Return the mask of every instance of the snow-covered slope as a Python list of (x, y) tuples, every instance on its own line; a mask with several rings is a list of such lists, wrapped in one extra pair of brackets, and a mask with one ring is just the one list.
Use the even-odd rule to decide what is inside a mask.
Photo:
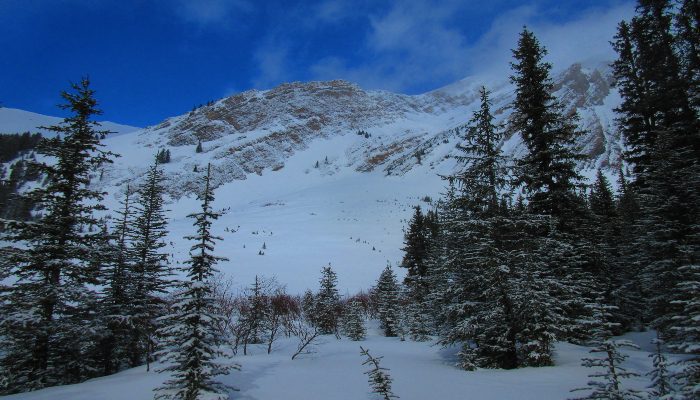
[[(34, 133), (38, 132), (44, 135), (52, 135), (53, 133), (44, 129), (40, 129), (37, 127), (56, 125), (62, 121), (62, 118), (48, 116), (18, 109), (4, 107), (0, 107), (0, 133), (20, 133), (29, 132)], [(113, 132), (114, 136), (132, 132), (141, 129), (141, 128), (106, 121), (102, 121), (100, 130), (107, 130)]]
[[(350, 292), (370, 287), (386, 264), (400, 262), (404, 228), (415, 204), (430, 207), (425, 196), (436, 199), (445, 185), (437, 175), (450, 173), (456, 165), (451, 157), (459, 138), (456, 131), (467, 122), (478, 105), (479, 81), (472, 78), (417, 96), (365, 90), (347, 81), (288, 83), (267, 91), (246, 91), (142, 130), (106, 138), (107, 149), (122, 155), (100, 175), (96, 170), (94, 183), (109, 193), (105, 205), (114, 210), (127, 184), (138, 183), (160, 148), (169, 148), (172, 161), (163, 166), (168, 180), (171, 253), (175, 262), (185, 259), (189, 245), (181, 238), (191, 233), (191, 222), (185, 216), (198, 207), (194, 195), (200, 188), (206, 163), (213, 163), (217, 207), (227, 212), (213, 228), (225, 240), (216, 250), (231, 261), (220, 266), (242, 286), (251, 283), (256, 275), (275, 276), (294, 293), (315, 287), (321, 267), (330, 263), (338, 273), (340, 287)], [(585, 168), (612, 166), (619, 164), (620, 141), (613, 127), (612, 110), (620, 100), (610, 88), (610, 70), (605, 66), (582, 66), (576, 63), (555, 78), (556, 92), (570, 111), (578, 111), (581, 127), (588, 131), (578, 144), (589, 156)], [(505, 122), (511, 112), (513, 89), (506, 81), (490, 85), (495, 112), (500, 122)], [(505, 151), (515, 156), (524, 150), (518, 135), (510, 135), (503, 145)], [(199, 141), (204, 149), (200, 154), (194, 151)]]
[[(369, 369), (361, 363), (365, 360), (360, 354), (360, 346), (368, 348), (373, 356), (383, 356), (381, 366), (386, 368), (393, 379), (392, 391), (403, 400), (445, 399), (514, 400), (558, 400), (584, 396), (586, 392), (570, 393), (572, 389), (586, 386), (589, 374), (601, 371), (581, 367), (580, 357), (589, 357), (588, 348), (560, 342), (556, 347), (556, 366), (510, 370), (481, 370), (469, 372), (454, 367), (456, 349), (441, 349), (429, 342), (401, 341), (397, 338), (382, 337), (375, 327), (365, 341), (355, 342), (345, 339), (337, 340), (331, 335), (323, 337), (316, 353), (292, 360), (290, 356), (296, 349), (295, 339), (284, 339), (277, 343), (272, 354), (267, 355), (263, 345), (252, 345), (249, 356), (238, 355), (234, 360), (242, 365), (242, 370), (223, 377), (222, 381), (241, 390), (231, 395), (231, 399), (260, 400), (280, 399), (327, 400), (379, 399), (371, 393), (364, 372)], [(153, 399), (153, 390), (167, 378), (166, 374), (147, 372), (143, 366), (75, 385), (69, 385), (9, 396), (6, 400), (141, 400)], [(649, 382), (643, 375), (651, 369), (651, 360), (647, 350), (624, 350), (630, 356), (625, 365), (628, 371), (638, 373), (643, 376), (623, 380), (622, 387), (644, 391)], [(653, 336), (653, 331), (629, 337), (645, 348)]]

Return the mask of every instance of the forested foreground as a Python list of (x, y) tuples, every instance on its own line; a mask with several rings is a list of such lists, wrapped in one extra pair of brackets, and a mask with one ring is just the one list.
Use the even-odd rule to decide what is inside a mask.
[[(157, 399), (226, 399), (235, 389), (216, 377), (238, 371), (253, 345), (272, 353), (278, 340), (295, 343), (292, 360), (316, 352), (319, 339), (344, 336), (356, 342), (366, 339), (366, 319), (378, 320), (382, 335), (415, 341), (435, 341), (446, 347), (459, 349), (457, 366), (467, 371), (489, 368), (510, 369), (555, 365), (555, 345), (567, 342), (592, 348), (581, 364), (592, 368), (589, 382), (573, 388), (571, 396), (592, 399), (671, 398), (696, 399), (700, 394), (700, 247), (700, 2), (687, 0), (676, 6), (667, 1), (639, 1), (635, 18), (621, 22), (613, 44), (619, 58), (614, 62), (615, 84), (623, 100), (617, 112), (619, 128), (627, 144), (614, 191), (603, 170), (589, 186), (578, 170), (584, 161), (573, 146), (579, 134), (575, 115), (568, 115), (552, 93), (551, 65), (544, 61), (546, 51), (534, 34), (525, 27), (513, 52), (511, 81), (515, 89), (514, 111), (506, 126), (495, 125), (487, 87), (481, 89), (481, 106), (463, 128), (458, 171), (444, 178), (445, 195), (425, 215), (418, 207), (407, 229), (402, 266), (408, 270), (402, 284), (388, 265), (373, 288), (345, 299), (338, 294), (336, 275), (329, 265), (321, 270), (320, 290), (299, 296), (285, 293), (284, 285), (261, 276), (241, 295), (217, 271), (217, 264), (237, 262), (215, 256), (216, 237), (210, 229), (220, 214), (212, 208), (211, 170), (202, 171), (199, 211), (193, 213), (190, 258), (174, 265), (164, 251), (167, 230), (162, 169), (165, 153), (159, 152), (142, 185), (126, 188), (121, 209), (110, 211), (99, 205), (106, 194), (93, 190), (90, 183), (101, 166), (118, 156), (103, 150), (99, 142), (104, 135), (92, 118), (100, 112), (87, 78), (62, 95), (72, 116), (51, 129), (57, 138), (40, 142), (37, 152), (50, 162), (27, 161), (46, 183), (19, 195), (34, 207), (29, 219), (4, 221), (0, 297), (0, 390), (7, 394), (78, 382), (152, 362), (170, 377), (153, 392)], [(614, 338), (626, 332), (656, 330), (647, 389), (634, 389), (625, 382), (635, 374), (625, 368), (630, 342)], [(362, 348), (371, 390), (385, 400), (393, 397), (390, 372), (380, 366), (380, 356)], [(520, 134), (527, 149), (523, 157), (510, 160), (499, 151), (506, 134)], [(677, 353), (673, 362), (666, 359), (668, 352)]]

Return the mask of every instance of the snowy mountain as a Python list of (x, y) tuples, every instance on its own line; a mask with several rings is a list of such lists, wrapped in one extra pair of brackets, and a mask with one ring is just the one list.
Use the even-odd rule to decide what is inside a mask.
[[(351, 293), (372, 285), (387, 262), (395, 265), (402, 257), (403, 229), (415, 205), (430, 207), (429, 201), (438, 197), (445, 184), (437, 175), (450, 173), (456, 165), (451, 157), (459, 140), (457, 132), (467, 122), (478, 105), (479, 79), (469, 78), (425, 94), (413, 96), (366, 90), (346, 81), (287, 83), (267, 91), (246, 91), (138, 131), (106, 138), (107, 149), (122, 155), (94, 181), (109, 194), (106, 204), (115, 210), (127, 184), (138, 183), (159, 149), (170, 149), (171, 162), (163, 166), (168, 179), (171, 253), (175, 262), (187, 258), (183, 236), (191, 233), (191, 221), (184, 217), (198, 207), (194, 194), (200, 189), (204, 168), (211, 161), (216, 192), (216, 207), (227, 211), (213, 228), (224, 240), (219, 251), (231, 260), (220, 267), (241, 286), (247, 286), (257, 275), (274, 276), (294, 294), (316, 286), (321, 267), (331, 263), (338, 274), (340, 287)], [(589, 157), (584, 167), (588, 176), (598, 167), (617, 167), (622, 143), (614, 128), (613, 111), (620, 98), (610, 88), (611, 72), (605, 64), (584, 67), (577, 63), (555, 77), (556, 93), (570, 111), (578, 111), (581, 127), (587, 132), (578, 145)], [(511, 85), (503, 82), (490, 85), (495, 112), (501, 122), (507, 121), (514, 94)], [(510, 134), (502, 146), (507, 153), (517, 155), (523, 150), (519, 136)], [(200, 140), (203, 152), (194, 151)]]
[[(169, 169), (170, 175), (178, 184), (171, 187), (172, 196), (178, 197), (190, 192), (198, 177), (191, 170), (210, 161), (215, 165), (220, 184), (282, 169), (292, 155), (303, 152), (320, 140), (331, 140), (348, 136), (347, 148), (333, 161), (334, 169), (325, 172), (332, 173), (338, 169), (349, 169), (359, 172), (380, 171), (386, 175), (402, 176), (412, 169), (436, 168), (448, 162), (458, 140), (455, 130), (467, 122), (477, 105), (480, 83), (473, 79), (468, 79), (416, 97), (380, 91), (368, 91), (346, 81), (334, 81), (284, 84), (267, 91), (250, 90), (218, 101), (145, 129), (132, 137), (134, 147), (144, 147), (153, 152), (166, 146), (179, 155), (173, 159), (177, 168)], [(576, 63), (555, 78), (556, 94), (570, 112), (579, 112), (581, 127), (586, 133), (578, 144), (582, 151), (590, 157), (586, 167), (618, 166), (621, 140), (614, 130), (611, 111), (619, 102), (617, 94), (610, 90), (611, 70), (604, 64), (587, 69)], [(494, 108), (502, 123), (508, 118), (513, 97), (512, 87), (504, 82), (491, 86)], [(506, 152), (513, 154), (520, 152), (520, 138), (511, 136), (503, 145)], [(195, 146), (201, 141), (204, 153), (195, 154)], [(316, 158), (324, 160), (326, 155), (317, 153)]]
[[(29, 132), (34, 133), (39, 132), (43, 135), (53, 135), (53, 133), (44, 129), (38, 129), (38, 127), (56, 125), (62, 121), (62, 118), (43, 115), (18, 109), (4, 107), (0, 107), (0, 133), (20, 133)], [(110, 131), (115, 136), (139, 130), (139, 127), (130, 126), (102, 120), (100, 129)]]

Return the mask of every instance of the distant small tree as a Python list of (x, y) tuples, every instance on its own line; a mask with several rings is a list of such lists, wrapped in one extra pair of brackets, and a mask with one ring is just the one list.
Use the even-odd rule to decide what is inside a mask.
[(363, 340), (366, 336), (366, 330), (364, 324), (363, 311), (361, 303), (357, 300), (353, 300), (346, 305), (343, 320), (343, 331), (351, 340), (356, 341)]
[(399, 299), (399, 286), (395, 275), (389, 264), (382, 272), (376, 285), (377, 305), (379, 315), (380, 325), (384, 332), (385, 336), (390, 337), (398, 335), (400, 330)]
[(317, 322), (319, 330), (321, 334), (332, 334), (337, 332), (340, 307), (340, 298), (337, 287), (337, 276), (330, 266), (323, 267), (320, 283), (320, 289), (315, 299), (315, 318)]
[(268, 317), (271, 311), (270, 306), (270, 302), (269, 283), (256, 275), (254, 283), (246, 290), (246, 298), (241, 310), (241, 315), (239, 323), (243, 336), (244, 354), (247, 354), (247, 344), (260, 344), (265, 341), (264, 337), (267, 330), (267, 325)]
[(202, 153), (203, 150), (201, 141), (202, 140), (198, 141), (198, 144), (195, 151), (197, 152), (195, 153)]
[(171, 161), (169, 149), (160, 149), (156, 156), (156, 160), (158, 164), (166, 164), (170, 162)]

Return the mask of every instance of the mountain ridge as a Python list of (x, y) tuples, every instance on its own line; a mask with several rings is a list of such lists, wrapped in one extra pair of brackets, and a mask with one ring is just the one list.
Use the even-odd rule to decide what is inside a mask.
[[(193, 170), (211, 161), (219, 178), (217, 185), (284, 168), (286, 160), (296, 153), (306, 151), (315, 140), (326, 140), (339, 135), (358, 135), (346, 150), (341, 165), (357, 172), (381, 171), (387, 175), (402, 175), (414, 168), (435, 168), (443, 164), (448, 165), (461, 131), (478, 105), (478, 82), (467, 79), (424, 94), (408, 95), (362, 89), (356, 84), (342, 80), (285, 83), (269, 90), (251, 90), (227, 97), (134, 133), (134, 147), (148, 148), (154, 154), (160, 148), (173, 149), (173, 164), (166, 167), (166, 174), (178, 183), (171, 186), (170, 194), (177, 198), (188, 193), (198, 178)], [(619, 167), (622, 141), (615, 128), (613, 109), (619, 104), (619, 97), (612, 87), (612, 73), (609, 67), (585, 67), (577, 62), (554, 77), (554, 93), (563, 105), (565, 112), (578, 112), (579, 126), (584, 133), (577, 145), (588, 158), (581, 168), (588, 169)], [(494, 84), (492, 95), (494, 113), (499, 123), (506, 123), (512, 111), (513, 89), (507, 82)], [(512, 132), (507, 132), (503, 147), (507, 155), (516, 157), (524, 151), (521, 140)], [(108, 175), (119, 176), (118, 169), (124, 166), (116, 163)], [(196, 153), (194, 149), (200, 141), (203, 147), (203, 153)], [(139, 163), (126, 164), (134, 172)]]

